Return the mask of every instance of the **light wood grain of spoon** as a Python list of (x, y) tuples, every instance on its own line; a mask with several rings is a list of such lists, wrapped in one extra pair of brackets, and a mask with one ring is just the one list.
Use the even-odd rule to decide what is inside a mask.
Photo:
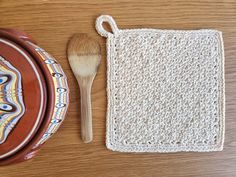
[(99, 43), (90, 37), (86, 34), (74, 34), (68, 44), (67, 52), (70, 65), (79, 85), (80, 89), (81, 101), (81, 137), (84, 142), (87, 143), (91, 142), (93, 140), (92, 121), (91, 98), (91, 90), (92, 84), (97, 72), (97, 70), (101, 60), (101, 49)]

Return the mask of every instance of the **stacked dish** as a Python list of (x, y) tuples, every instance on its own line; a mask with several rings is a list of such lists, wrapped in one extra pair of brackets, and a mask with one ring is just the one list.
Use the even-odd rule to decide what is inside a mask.
[(67, 79), (61, 67), (55, 59), (44, 50), (35, 44), (31, 37), (22, 32), (16, 30), (2, 29), (0, 31), (0, 165), (4, 165), (22, 161), (32, 158), (44, 142), (48, 140), (56, 131), (59, 127), (65, 116), (68, 107), (69, 99), (69, 92), (67, 83)]

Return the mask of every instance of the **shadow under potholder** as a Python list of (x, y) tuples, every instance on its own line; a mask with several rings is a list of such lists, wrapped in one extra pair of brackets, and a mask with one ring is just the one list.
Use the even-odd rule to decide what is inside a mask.
[[(108, 99), (107, 114), (107, 123), (106, 142), (107, 148), (115, 151), (128, 152), (166, 152), (189, 151), (219, 151), (223, 149), (225, 127), (224, 122), (225, 103), (224, 88), (224, 52), (222, 34), (220, 31), (207, 29), (197, 30), (170, 30), (148, 29), (129, 29), (123, 30), (119, 29), (111, 16), (103, 15), (97, 18), (96, 24), (96, 28), (99, 34), (107, 38), (107, 95)], [(112, 32), (106, 31), (103, 27), (103, 22), (106, 22), (111, 26)]]

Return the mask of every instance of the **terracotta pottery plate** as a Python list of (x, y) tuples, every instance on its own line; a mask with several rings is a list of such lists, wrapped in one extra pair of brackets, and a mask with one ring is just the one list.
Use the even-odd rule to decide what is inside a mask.
[[(45, 81), (42, 72), (31, 56), (21, 47), (15, 43), (4, 38), (0, 38), (0, 66), (2, 64), (2, 70), (0, 67), (0, 139), (0, 159), (7, 157), (14, 154), (26, 145), (30, 141), (37, 131), (43, 119), (47, 102), (47, 91)], [(4, 70), (8, 74), (4, 75)], [(1, 87), (1, 83), (6, 85)], [(18, 80), (13, 78), (17, 78), (18, 76)], [(6, 80), (10, 80), (7, 83)], [(13, 115), (17, 113), (17, 116)], [(1, 119), (1, 114), (2, 116), (2, 122)], [(5, 63), (5, 67), (3, 63)], [(10, 111), (12, 108), (12, 112)]]

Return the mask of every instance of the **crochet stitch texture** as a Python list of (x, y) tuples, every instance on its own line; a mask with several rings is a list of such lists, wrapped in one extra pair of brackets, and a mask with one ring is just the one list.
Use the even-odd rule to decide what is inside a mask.
[[(107, 38), (107, 98), (108, 96), (106, 142), (107, 148), (115, 151), (128, 152), (165, 152), (188, 151), (219, 151), (223, 149), (224, 135), (225, 100), (224, 91), (224, 58), (223, 41), (221, 32), (216, 30), (174, 30), (140, 29), (122, 30), (118, 29), (115, 22), (111, 16), (103, 15), (96, 20), (96, 28), (99, 34)], [(102, 26), (105, 21), (111, 25), (112, 32), (106, 31)]]

